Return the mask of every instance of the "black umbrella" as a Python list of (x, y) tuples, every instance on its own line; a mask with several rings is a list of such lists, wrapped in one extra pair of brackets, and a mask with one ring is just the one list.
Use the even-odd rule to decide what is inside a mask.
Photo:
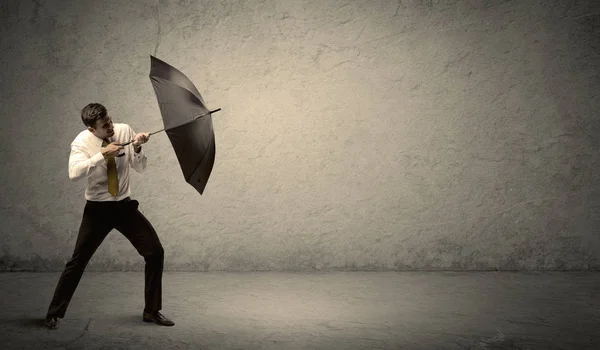
[[(151, 68), (149, 76), (156, 95), (163, 120), (164, 129), (149, 134), (151, 135), (166, 130), (177, 157), (186, 181), (202, 194), (207, 183), (214, 164), (215, 154), (215, 146), (214, 133), (211, 114), (222, 109), (209, 110), (205, 107), (205, 103), (201, 95), (191, 81), (180, 71), (158, 58), (151, 56)], [(121, 145), (127, 145), (133, 141)]]

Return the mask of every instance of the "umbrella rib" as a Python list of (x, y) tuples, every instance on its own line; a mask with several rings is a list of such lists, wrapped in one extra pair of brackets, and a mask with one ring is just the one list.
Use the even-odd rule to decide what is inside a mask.
[(186, 91), (192, 95), (196, 98), (203, 104), (205, 103), (200, 93), (198, 92), (192, 91), (185, 86), (180, 85), (162, 77), (154, 76), (150, 79), (154, 79), (170, 86), (179, 88)]
[[(202, 162), (202, 161), (205, 157), (209, 149), (209, 147), (206, 147), (206, 149), (204, 153), (200, 159), (200, 160), (192, 172), (190, 172), (190, 176), (185, 180), (188, 181), (188, 183), (191, 177), (195, 172)], [(214, 139), (211, 135), (211, 141), (214, 142)], [(210, 142), (208, 143), (210, 146)]]

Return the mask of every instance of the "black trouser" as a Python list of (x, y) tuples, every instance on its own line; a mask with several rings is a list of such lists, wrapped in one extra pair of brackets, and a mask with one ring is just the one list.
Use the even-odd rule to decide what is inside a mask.
[(123, 200), (116, 202), (97, 202), (87, 201), (73, 254), (71, 258), (66, 264), (65, 268), (59, 280), (52, 300), (48, 310), (47, 317), (56, 317), (63, 318), (70, 301), (81, 278), (85, 268), (94, 253), (110, 231), (115, 228), (123, 234), (133, 245), (138, 252), (145, 260), (145, 312), (155, 312), (162, 309), (162, 279), (164, 255), (164, 251), (156, 232), (150, 223), (138, 209), (139, 202), (128, 197)]

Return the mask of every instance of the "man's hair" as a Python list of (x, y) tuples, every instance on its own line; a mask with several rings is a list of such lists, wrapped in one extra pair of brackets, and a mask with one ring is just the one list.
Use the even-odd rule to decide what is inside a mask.
[(98, 103), (90, 103), (82, 109), (81, 116), (83, 123), (88, 127), (94, 128), (97, 120), (105, 118), (107, 115), (107, 110), (102, 104)]

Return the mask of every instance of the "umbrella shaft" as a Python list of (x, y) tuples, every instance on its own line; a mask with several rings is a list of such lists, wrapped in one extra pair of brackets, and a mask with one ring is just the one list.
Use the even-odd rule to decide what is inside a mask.
[[(221, 108), (216, 109), (211, 111), (210, 110), (208, 114), (202, 115), (199, 116), (194, 118), (193, 120), (195, 120), (199, 118), (203, 117), (207, 115), (211, 115), (213, 113), (221, 110)], [(165, 130), (164, 127), (163, 129), (151, 133), (148, 135), (152, 135)], [(130, 141), (126, 143), (120, 145), (125, 146), (133, 142), (133, 140)]]

